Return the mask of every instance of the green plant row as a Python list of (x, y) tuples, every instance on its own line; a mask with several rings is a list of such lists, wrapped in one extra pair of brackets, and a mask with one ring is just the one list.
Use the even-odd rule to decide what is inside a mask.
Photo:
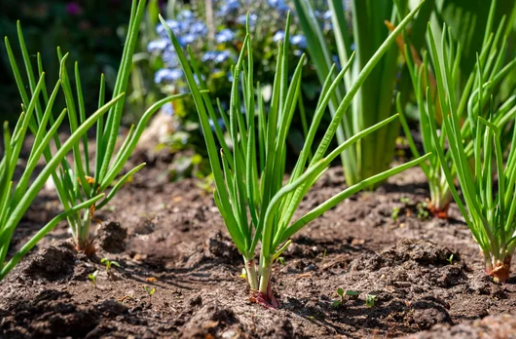
[[(271, 287), (272, 266), (289, 245), (290, 239), (306, 225), (358, 191), (373, 187), (389, 177), (419, 164), (429, 181), (432, 206), (438, 211), (446, 211), (452, 196), (484, 255), (487, 274), (502, 282), (508, 280), (511, 260), (516, 247), (516, 202), (512, 198), (516, 189), (516, 150), (504, 147), (515, 142), (516, 97), (499, 94), (500, 86), (515, 88), (516, 80), (513, 74), (516, 60), (505, 62), (508, 52), (507, 27), (503, 18), (493, 34), (496, 0), (492, 3), (483, 43), (474, 68), (463, 83), (460, 75), (461, 45), (454, 42), (451, 31), (445, 26), (439, 38), (430, 24), (426, 33), (429, 52), (419, 59), (405, 29), (425, 4), (421, 3), (408, 13), (402, 1), (389, 8), (398, 24), (375, 46), (368, 46), (363, 37), (354, 38), (361, 46), (352, 54), (344, 27), (338, 27), (342, 69), (328, 65), (323, 46), (319, 56), (315, 55), (316, 68), (321, 68), (322, 87), (314, 115), (307, 121), (303, 148), (286, 181), (287, 139), (293, 119), (304, 111), (301, 93), (305, 55), (298, 59), (293, 75), (289, 74), (289, 39), (290, 15), (286, 20), (285, 38), (277, 45), (276, 68), (270, 100), (265, 101), (260, 82), (255, 79), (253, 41), (248, 17), (247, 30), (238, 59), (233, 67), (229, 110), (225, 111), (219, 103), (216, 108), (200, 71), (200, 65), (191, 49), (186, 52), (166, 22), (161, 20), (177, 54), (191, 93), (170, 96), (153, 104), (144, 114), (136, 126), (132, 125), (123, 143), (117, 145), (124, 108), (124, 96), (130, 76), (133, 54), (146, 4), (145, 0), (133, 0), (127, 37), (112, 98), (106, 102), (104, 77), (100, 77), (98, 109), (87, 118), (78, 63), (71, 77), (66, 66), (67, 56), (58, 49), (59, 79), (49, 92), (39, 53), (35, 71), (19, 23), (18, 36), (24, 72), (20, 70), (9, 41), (5, 40), (8, 56), (20, 94), (23, 110), (14, 129), (4, 124), (4, 150), (0, 167), (0, 281), (48, 233), (61, 221), (67, 220), (78, 251), (94, 253), (92, 225), (102, 222), (95, 218), (95, 211), (102, 209), (144, 164), (122, 173), (149, 119), (167, 102), (189, 95), (194, 99), (215, 183), (214, 199), (232, 239), (243, 258), (247, 281), (254, 300), (266, 306), (278, 306)], [(391, 114), (391, 59), (397, 56), (396, 43), (403, 33), (406, 45), (404, 53), (420, 114), (420, 125), (425, 155), (421, 156), (404, 115)], [(53, 181), (64, 212), (55, 217), (13, 255), (9, 253), (12, 237), (21, 219), (49, 178)], [(342, 154), (348, 187), (301, 216), (296, 214), (305, 196), (338, 156)], [(388, 140), (399, 117), (415, 159), (391, 169), (380, 159), (374, 146), (382, 132)], [(376, 104), (384, 103), (388, 109), (364, 121), (368, 98)], [(32, 133), (33, 145), (27, 160), (20, 157), (28, 133)], [(326, 112), (331, 112), (331, 120), (320, 141), (315, 140)], [(64, 143), (59, 139), (58, 131), (67, 118), (70, 136)], [(55, 116), (54, 105), (59, 94), (64, 97), (66, 107)], [(361, 3), (354, 0), (355, 21), (363, 22)], [(85, 133), (96, 127), (95, 145), (93, 150)], [(372, 81), (382, 85), (382, 78), (389, 85), (385, 92), (373, 90)], [(338, 17), (340, 1), (332, 1), (333, 15)], [(220, 118), (228, 129), (228, 138), (216, 122)], [(399, 95), (394, 105), (403, 113), (403, 104)], [(313, 28), (311, 41), (317, 41), (318, 32)], [(356, 169), (374, 167), (378, 173)], [(383, 76), (377, 77), (378, 66), (383, 66)], [(299, 0), (299, 6), (309, 6), (309, 2)], [(42, 160), (45, 164), (42, 170), (35, 170)], [(342, 19), (335, 18), (334, 25), (342, 25)], [(512, 133), (510, 144), (502, 139)], [(339, 144), (330, 148), (335, 136)], [(25, 161), (25, 165), (17, 172), (17, 166)], [(417, 19), (427, 18), (425, 11)]]

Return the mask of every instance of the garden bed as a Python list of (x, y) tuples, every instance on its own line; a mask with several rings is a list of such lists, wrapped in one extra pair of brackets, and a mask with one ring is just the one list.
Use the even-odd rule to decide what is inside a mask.
[[(516, 280), (513, 276), (506, 285), (496, 285), (484, 276), (482, 259), (469, 231), (452, 204), (450, 221), (422, 220), (415, 205), (428, 195), (424, 176), (419, 169), (412, 169), (394, 177), (374, 192), (358, 194), (317, 219), (296, 235), (284, 256), (284, 264), (275, 263), (272, 287), (282, 307), (276, 310), (267, 309), (250, 301), (245, 281), (241, 277), (242, 259), (226, 235), (226, 230), (211, 196), (192, 179), (170, 184), (163, 166), (156, 164), (141, 171), (97, 217), (105, 222), (97, 242), (99, 249), (94, 259), (76, 254), (67, 242), (69, 235), (63, 222), (0, 284), (1, 337), (10, 338), (177, 338), (372, 338), (409, 336), (415, 338), (484, 338), (488, 337), (508, 338), (516, 332), (516, 300)], [(58, 211), (59, 205), (52, 191), (45, 191), (46, 195), (36, 201), (18, 229), (14, 246), (22, 243)], [(304, 200), (298, 213), (302, 214), (344, 188), (342, 169), (331, 169)], [(334, 307), (338, 287), (359, 293), (358, 298), (348, 300), (338, 307)], [(101, 258), (115, 260), (122, 266), (106, 273)], [(378, 299), (373, 307), (366, 306), (365, 299), (369, 293)], [(96, 287), (88, 277), (94, 270), (99, 270)], [(143, 285), (156, 289), (151, 298), (143, 289)], [(393, 210), (399, 209), (398, 218), (393, 220)]]

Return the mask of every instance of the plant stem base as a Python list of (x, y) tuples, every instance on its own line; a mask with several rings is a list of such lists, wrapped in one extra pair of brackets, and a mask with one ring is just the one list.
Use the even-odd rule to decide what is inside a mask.
[[(259, 291), (251, 291), (250, 300), (250, 301), (258, 304), (266, 308), (271, 309), (275, 309), (279, 308), (279, 303), (272, 293), (272, 291), (271, 291), (266, 294), (263, 293)], [(270, 291), (270, 286), (269, 289)]]
[(86, 254), (89, 257), (93, 256), (96, 252), (96, 249), (92, 241), (88, 239), (89, 240), (81, 241), (77, 242), (76, 248), (77, 252)]
[(448, 212), (450, 204), (450, 202), (447, 202), (444, 206), (440, 207), (435, 206), (434, 204), (429, 201), (427, 204), (428, 206), (429, 211), (431, 212), (434, 217), (441, 219), (448, 219)]
[(494, 282), (499, 283), (504, 283), (509, 279), (510, 273), (511, 260), (512, 256), (509, 256), (505, 258), (503, 262), (498, 262), (492, 267), (488, 267), (486, 268), (486, 272), (489, 276), (493, 277)]

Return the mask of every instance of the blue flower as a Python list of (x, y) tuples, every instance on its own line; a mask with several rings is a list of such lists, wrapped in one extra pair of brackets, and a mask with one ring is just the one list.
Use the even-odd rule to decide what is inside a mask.
[[(217, 124), (223, 131), (225, 127), (225, 125), (224, 120), (221, 118), (217, 118)], [(214, 123), (212, 119), (209, 119), (209, 123), (212, 130), (213, 131), (215, 131), (215, 127)]]
[(218, 56), (218, 52), (216, 51), (207, 51), (203, 56), (201, 60), (203, 61), (201, 62), (213, 61)]
[(285, 32), (283, 31), (278, 31), (278, 33), (277, 31), (273, 37), (273, 41), (275, 42), (278, 42), (284, 39), (285, 35)]
[[(200, 82), (198, 77), (197, 74), (193, 74), (194, 79), (197, 84), (200, 85)], [(201, 78), (204, 82), (205, 80), (205, 76), (203, 75), (201, 75)]]
[(225, 110), (226, 112), (228, 108), (228, 103), (225, 101), (221, 101), (220, 104), (222, 105), (220, 105), (224, 112), (220, 112), (220, 110), (216, 109), (218, 110), (220, 114), (225, 114)]
[(306, 39), (305, 36), (301, 35), (293, 35), (295, 36), (291, 36), (290, 41), (291, 44), (300, 48), (305, 49), (307, 45)]
[(167, 40), (163, 39), (157, 39), (159, 40), (155, 40), (148, 43), (147, 48), (148, 52), (151, 53), (157, 51), (161, 52), (166, 49), (169, 43)]
[(194, 19), (194, 15), (192, 11), (188, 10), (185, 9), (180, 12), (178, 16), (178, 20), (185, 21), (189, 21)]
[(165, 50), (164, 49), (162, 56), (162, 58), (165, 64), (169, 67), (173, 68), (179, 65), (179, 60), (177, 55), (174, 49), (173, 48), (169, 48)]
[(216, 63), (221, 63), (227, 60), (231, 55), (229, 51), (220, 51), (222, 52), (214, 51), (207, 51), (203, 56), (201, 60), (204, 62), (210, 61), (214, 61)]
[(335, 62), (336, 68), (336, 69), (340, 71), (342, 68), (340, 62), (340, 57), (339, 59), (338, 55), (333, 55), (332, 57), (334, 64)]
[(268, 4), (272, 7), (281, 12), (285, 12), (290, 10), (290, 7), (283, 1), (285, 0), (268, 0)]
[(179, 41), (182, 46), (185, 46), (191, 44), (196, 41), (199, 37), (198, 35), (192, 34), (188, 34), (181, 37), (180, 36)]
[(219, 32), (216, 36), (216, 40), (219, 44), (228, 42), (232, 41), (235, 37), (235, 34), (229, 29), (223, 29), (223, 30)]
[(228, 59), (230, 57), (230, 53), (227, 51), (223, 51), (219, 53), (218, 54), (214, 60), (217, 63), (221, 63)]
[(158, 84), (165, 82), (170, 82), (175, 81), (179, 79), (183, 76), (183, 74), (182, 70), (178, 69), (168, 69), (164, 68), (166, 69), (161, 69), (156, 72), (155, 75), (154, 81)]
[(208, 32), (207, 26), (202, 22), (198, 21), (195, 21), (190, 27), (190, 33), (202, 36), (206, 35)]
[(161, 112), (166, 115), (173, 116), (174, 114), (174, 108), (172, 104), (172, 103), (169, 102), (162, 106)]
[[(256, 24), (258, 18), (256, 14), (255, 13), (251, 13), (249, 16), (249, 23), (251, 27), (254, 27)], [(247, 15), (242, 15), (237, 18), (237, 22), (241, 25), (246, 25), (247, 19)]]
[(188, 21), (180, 21), (179, 30), (180, 30), (180, 34), (188, 34), (190, 30), (192, 22)]
[(240, 2), (239, 4), (238, 0), (227, 0), (226, 3), (221, 6), (220, 9), (217, 14), (221, 16), (225, 16), (231, 13), (237, 11), (240, 6)]
[[(179, 35), (181, 32), (181, 25), (178, 21), (174, 20), (166, 20), (166, 23), (168, 27), (172, 30), (175, 35)], [(164, 26), (160, 23), (156, 26), (156, 30), (157, 34), (161, 36), (163, 38), (168, 39), (168, 35), (167, 34)]]

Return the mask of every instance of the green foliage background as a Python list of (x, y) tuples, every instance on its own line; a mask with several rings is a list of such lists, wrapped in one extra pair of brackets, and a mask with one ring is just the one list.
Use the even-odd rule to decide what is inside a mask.
[[(58, 70), (59, 65), (55, 47), (60, 46), (64, 52), (70, 52), (70, 60), (80, 60), (81, 73), (87, 105), (91, 108), (86, 111), (91, 112), (96, 108), (100, 73), (105, 73), (108, 91), (113, 87), (123, 46), (131, 2), (122, 0), (62, 1), (56, 0), (1, 0), (0, 5), (0, 35), (3, 39), (5, 35), (13, 38), (16, 34), (16, 21), (21, 20), (29, 53), (37, 51), (41, 52), (48, 83), (55, 83), (59, 74)], [(12, 120), (18, 117), (20, 100), (8, 62), (3, 40), (0, 45), (0, 73), (4, 75), (0, 77), (0, 120)], [(73, 14), (74, 4), (78, 5), (78, 11)], [(14, 46), (15, 53), (19, 53), (18, 46)], [(31, 55), (35, 63), (37, 55)]]

